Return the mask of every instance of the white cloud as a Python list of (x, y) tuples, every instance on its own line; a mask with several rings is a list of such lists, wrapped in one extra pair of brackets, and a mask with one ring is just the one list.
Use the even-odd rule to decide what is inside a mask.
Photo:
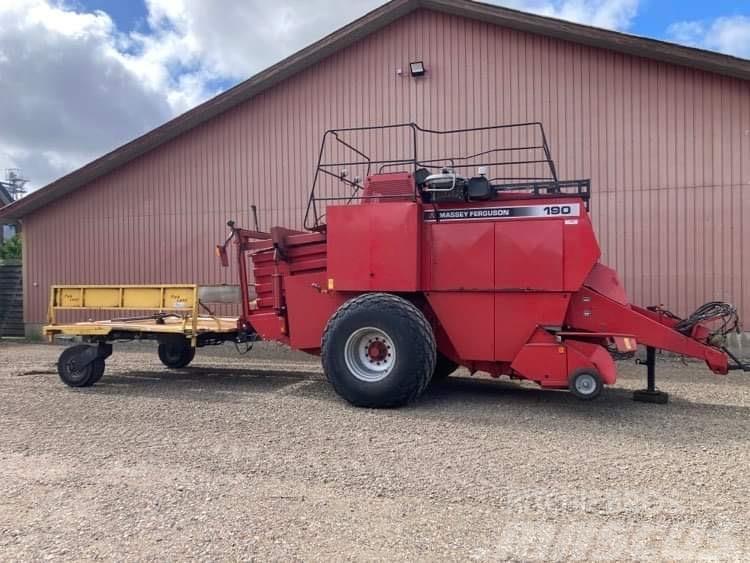
[(253, 74), (374, 8), (382, 2), (378, 0), (336, 0), (318, 1), (300, 0), (239, 2), (235, 0), (215, 0), (209, 3), (202, 0), (146, 0), (151, 28), (156, 31), (153, 37), (145, 39), (146, 53), (161, 47), (160, 59), (182, 56), (181, 65), (198, 63), (209, 76), (241, 79)]
[(667, 31), (668, 37), (674, 41), (685, 44), (721, 52), (739, 57), (750, 59), (750, 17), (738, 15), (739, 16), (720, 17), (710, 21), (683, 21), (672, 24)]
[[(0, 168), (21, 167), (35, 189), (148, 130), (217, 93), (218, 88), (242, 80), (378, 6), (384, 0), (146, 0), (147, 19), (137, 32), (122, 33), (105, 12), (84, 10), (85, 0), (0, 0), (0, 76), (3, 82), (3, 101), (0, 105)], [(601, 27), (627, 30), (636, 14), (639, 0), (504, 0), (495, 3)]]
[[(384, 0), (299, 0), (239, 2), (235, 0), (146, 0), (151, 29), (156, 31), (152, 37), (140, 37), (145, 47), (143, 58), (161, 63), (170, 59), (183, 65), (198, 64), (206, 76), (242, 79), (275, 62), (378, 6)], [(606, 28), (627, 29), (638, 11), (639, 0), (507, 0), (494, 2), (506, 6)]]
[(116, 31), (112, 20), (104, 12), (80, 13), (54, 6), (43, 0), (15, 0), (0, 6), (0, 76), (3, 84), (0, 108), (0, 168), (19, 166), (37, 187), (149, 129), (172, 115), (172, 109), (162, 95), (145, 85), (124, 63), (124, 57), (116, 47)]
[(511, 0), (496, 3), (549, 16), (603, 28), (625, 30), (629, 28), (638, 11), (640, 0)]

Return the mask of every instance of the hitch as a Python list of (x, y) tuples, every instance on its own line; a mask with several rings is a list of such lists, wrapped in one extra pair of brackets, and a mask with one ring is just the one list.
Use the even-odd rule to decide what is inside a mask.
[(633, 393), (633, 400), (639, 402), (644, 402), (658, 404), (664, 404), (668, 403), (668, 393), (657, 390), (655, 383), (656, 361), (656, 352), (655, 347), (647, 346), (646, 362), (636, 361), (639, 363), (646, 366), (647, 370), (647, 388), (642, 390), (638, 390)]
[(722, 351), (732, 360), (735, 362), (735, 365), (729, 365), (728, 368), (729, 371), (737, 371), (750, 372), (750, 364), (743, 362), (738, 358), (726, 347), (722, 347)]

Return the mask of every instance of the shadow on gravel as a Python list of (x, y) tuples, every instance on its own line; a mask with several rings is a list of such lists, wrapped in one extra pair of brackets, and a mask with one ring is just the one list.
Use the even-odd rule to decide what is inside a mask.
[[(750, 408), (746, 407), (693, 402), (672, 394), (669, 405), (656, 405), (633, 402), (630, 389), (607, 388), (598, 399), (590, 402), (581, 401), (566, 391), (546, 390), (519, 385), (514, 382), (456, 377), (429, 388), (417, 403), (398, 409), (376, 411), (386, 416), (447, 421), (459, 417), (462, 421), (479, 425), (500, 427), (522, 422), (530, 417), (549, 420), (550, 429), (559, 429), (563, 422), (584, 430), (613, 429), (654, 438), (668, 437), (670, 430), (679, 426), (681, 435), (691, 436), (684, 428), (702, 432), (720, 426), (723, 420), (750, 420)], [(243, 395), (280, 394), (331, 403), (332, 408), (352, 409), (334, 393), (321, 373), (314, 370), (279, 370), (193, 367), (177, 371), (127, 372), (120, 374), (106, 374), (100, 383), (84, 392), (105, 395), (155, 396), (183, 401), (187, 399), (211, 403), (235, 403), (243, 401)], [(745, 438), (747, 434), (732, 436), (733, 431), (728, 428), (720, 437), (724, 439)]]
[[(169, 399), (183, 400), (187, 398), (209, 402), (239, 402), (242, 395), (257, 394), (278, 393), (299, 383), (308, 382), (304, 391), (315, 387), (328, 388), (323, 375), (312, 370), (280, 370), (188, 367), (180, 370), (148, 371), (135, 371), (110, 374), (106, 372), (101, 381), (94, 386), (83, 390), (87, 393), (105, 395), (152, 396)], [(236, 400), (232, 395), (237, 394)]]
[(532, 405), (559, 407), (563, 409), (573, 409), (582, 414), (592, 413), (598, 416), (603, 410), (612, 416), (618, 413), (636, 412), (640, 414), (650, 412), (666, 412), (683, 415), (697, 415), (705, 411), (713, 414), (724, 412), (733, 416), (741, 416), (750, 417), (750, 407), (705, 403), (687, 400), (672, 393), (668, 405), (656, 405), (632, 401), (632, 390), (613, 387), (606, 387), (600, 397), (592, 401), (581, 401), (566, 390), (553, 390), (522, 386), (506, 380), (498, 380), (459, 378), (450, 378), (445, 382), (428, 389), (419, 404), (455, 402), (470, 402), (475, 405), (491, 404), (496, 405), (520, 404), (526, 408)]
[[(530, 418), (549, 422), (549, 429), (580, 432), (618, 432), (630, 436), (636, 435), (648, 440), (690, 445), (710, 439), (711, 443), (746, 439), (750, 426), (750, 407), (707, 403), (687, 400), (677, 395), (670, 395), (670, 401), (666, 406), (632, 401), (632, 389), (606, 388), (600, 397), (591, 402), (581, 401), (565, 390), (546, 390), (518, 385), (512, 382), (462, 378), (451, 378), (442, 384), (430, 388), (416, 405), (411, 406), (406, 409), (422, 415), (424, 411), (435, 413), (446, 419), (459, 417), (492, 426), (494, 421), (522, 423)], [(737, 425), (737, 420), (748, 424)]]

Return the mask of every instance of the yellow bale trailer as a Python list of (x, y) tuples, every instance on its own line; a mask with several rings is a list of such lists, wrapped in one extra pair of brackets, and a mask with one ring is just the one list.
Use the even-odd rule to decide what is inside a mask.
[[(220, 344), (229, 341), (237, 343), (247, 342), (244, 332), (238, 331), (238, 317), (224, 317), (213, 314), (207, 303), (235, 303), (239, 298), (239, 286), (201, 286), (194, 284), (172, 284), (168, 285), (59, 285), (51, 286), (47, 322), (42, 331), (52, 342), (57, 335), (81, 337), (86, 343), (65, 348), (58, 362), (58, 372), (63, 382), (74, 387), (92, 386), (103, 376), (105, 359), (112, 354), (112, 342), (132, 340), (157, 340), (159, 359), (168, 367), (175, 369), (185, 367), (193, 360), (196, 347)], [(73, 312), (82, 315), (99, 316), (104, 312), (131, 313), (104, 320), (89, 319), (75, 322), (58, 322), (62, 312)]]

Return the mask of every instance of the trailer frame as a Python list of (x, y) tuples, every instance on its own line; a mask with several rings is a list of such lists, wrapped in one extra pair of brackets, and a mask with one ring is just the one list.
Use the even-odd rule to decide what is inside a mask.
[[(63, 380), (76, 386), (88, 386), (98, 381), (103, 370), (103, 363), (112, 353), (112, 343), (117, 341), (156, 340), (159, 344), (159, 357), (166, 366), (172, 368), (184, 367), (192, 361), (197, 347), (227, 343), (253, 343), (254, 336), (241, 329), (238, 316), (229, 317), (214, 315), (200, 299), (201, 286), (194, 284), (159, 284), (152, 285), (51, 285), (47, 324), (43, 328), (43, 333), (52, 343), (56, 336), (80, 337), (83, 343), (70, 348), (62, 354), (57, 368)], [(69, 322), (59, 322), (60, 312), (101, 313), (106, 311), (130, 311), (138, 314), (107, 319)], [(89, 377), (75, 378), (75, 374), (88, 370), (92, 372)]]

